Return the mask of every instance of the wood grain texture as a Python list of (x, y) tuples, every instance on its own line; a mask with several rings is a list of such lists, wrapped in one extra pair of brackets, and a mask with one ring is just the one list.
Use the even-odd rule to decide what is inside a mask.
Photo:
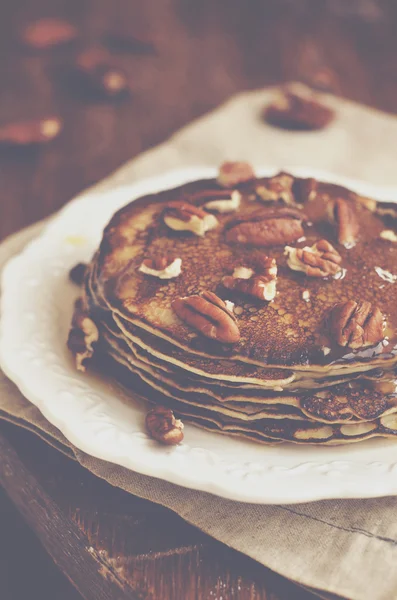
[(56, 563), (87, 600), (231, 600), (310, 600), (313, 596), (242, 555), (213, 540), (185, 522), (169, 510), (131, 495), (97, 478), (70, 459), (57, 452), (32, 434), (5, 423), (0, 424), (0, 481), (16, 506), (38, 536)]
[[(0, 237), (4, 236), (53, 212), (84, 188), (106, 176), (125, 161), (162, 140), (184, 124), (218, 105), (235, 92), (293, 79), (311, 80), (318, 70), (328, 69), (340, 94), (387, 111), (397, 113), (397, 4), (392, 0), (182, 0), (31, 0), (4, 0), (0, 8), (0, 125), (15, 120), (59, 114), (65, 123), (61, 136), (43, 148), (8, 151), (0, 148)], [(0, 479), (7, 492), (54, 559), (87, 600), (136, 598), (143, 600), (309, 600), (310, 595), (243, 556), (208, 538), (167, 510), (110, 487), (27, 433), (3, 424), (0, 428)], [(114, 102), (105, 101), (84, 92), (74, 80), (71, 67), (78, 52), (96, 43), (106, 43), (128, 76), (132, 97)], [(48, 51), (29, 51), (18, 42), (18, 30), (31, 20), (42, 17), (64, 17), (78, 27), (79, 37), (75, 43)]]

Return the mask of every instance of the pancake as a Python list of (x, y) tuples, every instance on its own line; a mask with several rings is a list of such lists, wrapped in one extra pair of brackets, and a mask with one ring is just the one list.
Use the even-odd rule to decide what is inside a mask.
[(82, 297), (76, 305), (68, 345), (76, 356), (77, 367), (83, 370), (88, 363), (110, 376), (132, 395), (169, 408), (182, 420), (212, 431), (267, 443), (342, 444), (378, 436), (395, 437), (397, 428), (397, 205), (361, 197), (341, 186), (296, 178), (284, 173), (270, 178), (256, 178), (248, 164), (222, 165), (219, 179), (198, 181), (136, 200), (116, 213), (104, 231), (103, 239), (85, 274)]
[[(309, 277), (288, 267), (284, 243), (266, 249), (266, 253), (276, 259), (278, 268), (277, 295), (273, 302), (260, 302), (224, 289), (221, 284), (223, 277), (231, 273), (234, 268), (251, 264), (254, 250), (263, 254), (265, 249), (248, 244), (234, 244), (227, 241), (225, 232), (238, 217), (246, 219), (264, 205), (254, 190), (269, 185), (269, 178), (260, 178), (236, 187), (241, 194), (241, 205), (236, 214), (216, 214), (220, 225), (201, 237), (189, 233), (172, 230), (163, 223), (163, 209), (171, 201), (184, 201), (196, 207), (205, 193), (222, 189), (215, 180), (195, 182), (132, 202), (116, 214), (107, 227), (97, 257), (97, 285), (111, 310), (127, 321), (184, 350), (208, 357), (225, 357), (258, 365), (283, 366), (306, 369), (309, 365), (318, 368), (348, 364), (352, 371), (361, 363), (381, 364), (383, 360), (396, 361), (397, 287), (381, 273), (395, 275), (397, 260), (397, 244), (380, 236), (391, 227), (384, 210), (397, 213), (396, 205), (391, 204), (386, 210), (384, 202), (380, 212), (376, 202), (366, 201), (339, 186), (319, 183), (316, 200), (309, 200), (302, 191), (296, 194), (302, 217), (303, 240), (293, 245), (298, 248), (312, 245), (321, 238), (332, 243), (341, 257), (345, 276), (338, 279)], [(387, 344), (379, 344), (369, 349), (350, 352), (325, 334), (324, 323), (326, 316), (336, 303), (350, 300), (375, 303), (387, 318)], [(238, 325), (241, 336), (237, 344), (223, 344), (196, 334), (189, 325), (180, 320), (170, 306), (175, 298), (191, 296), (205, 290), (217, 292), (222, 298), (234, 301), (239, 310)], [(360, 229), (354, 247), (347, 248), (338, 242), (335, 226), (327, 221), (327, 205), (341, 197), (352, 206)], [(139, 267), (147, 256), (171, 255), (182, 258), (182, 273), (174, 279), (163, 281), (140, 272)], [(294, 189), (303, 190), (304, 180), (294, 179)], [(311, 297), (309, 303), (301, 297), (306, 289)], [(330, 352), (324, 355), (323, 347), (329, 348)]]

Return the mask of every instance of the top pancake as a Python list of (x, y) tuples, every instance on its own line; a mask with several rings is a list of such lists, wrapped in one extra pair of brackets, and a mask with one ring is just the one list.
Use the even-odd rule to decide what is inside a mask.
[[(293, 188), (295, 199), (304, 218), (302, 225), (306, 239), (289, 245), (298, 248), (312, 245), (321, 239), (327, 239), (342, 256), (341, 266), (347, 271), (343, 278), (314, 278), (288, 268), (284, 244), (267, 248), (226, 242), (225, 227), (231, 221), (249, 214), (265, 206), (280, 206), (279, 202), (265, 203), (254, 193), (258, 185), (268, 186), (269, 178), (260, 178), (235, 186), (242, 195), (240, 207), (235, 213), (215, 214), (220, 224), (201, 238), (191, 233), (173, 231), (163, 223), (163, 208), (169, 201), (182, 200), (200, 207), (203, 203), (200, 194), (206, 191), (222, 189), (215, 180), (202, 180), (136, 200), (116, 213), (105, 230), (99, 252), (94, 259), (97, 269), (96, 284), (111, 309), (133, 324), (194, 354), (230, 358), (264, 366), (324, 369), (343, 364), (352, 368), (365, 362), (369, 368), (381, 363), (397, 361), (397, 282), (383, 273), (397, 274), (397, 243), (381, 237), (381, 232), (390, 229), (397, 233), (397, 208), (394, 204), (380, 203), (360, 197), (346, 189), (331, 184), (319, 183), (316, 200), (307, 199), (305, 180), (295, 179)], [(221, 298), (233, 301), (238, 308), (237, 322), (241, 335), (240, 342), (233, 344), (222, 344), (204, 337), (178, 318), (170, 306), (173, 299), (197, 294), (206, 290), (214, 292)], [(346, 300), (368, 301), (379, 308), (386, 317), (386, 341), (366, 349), (353, 351), (338, 345), (325, 329), (326, 317), (335, 304)], [(232, 292), (221, 285), (222, 278), (232, 273), (235, 267), (251, 265), (254, 252), (275, 258), (278, 266), (277, 295), (273, 301), (265, 302)], [(325, 219), (324, 198), (327, 202), (343, 197), (354, 207), (359, 225), (357, 244), (349, 249), (338, 243), (335, 225)], [(174, 279), (163, 280), (143, 274), (138, 269), (145, 258), (169, 255), (182, 258), (182, 273)], [(306, 302), (301, 295), (307, 289), (311, 300)]]

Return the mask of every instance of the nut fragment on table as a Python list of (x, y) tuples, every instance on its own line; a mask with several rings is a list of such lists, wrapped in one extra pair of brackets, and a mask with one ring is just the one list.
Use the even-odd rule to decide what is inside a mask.
[(20, 37), (23, 43), (27, 46), (34, 49), (41, 50), (47, 49), (70, 42), (77, 37), (77, 28), (69, 22), (62, 19), (52, 18), (44, 18), (31, 22), (24, 26), (20, 33)]
[(319, 99), (319, 96), (306, 86), (302, 84), (290, 84), (281, 88), (272, 102), (266, 109), (264, 114), (266, 121), (275, 126), (286, 129), (297, 130), (317, 130), (325, 127), (334, 119), (334, 112)]
[(234, 187), (239, 184), (249, 181), (255, 178), (255, 173), (252, 167), (249, 163), (240, 161), (226, 161), (220, 167), (217, 182), (224, 187)]
[(184, 426), (181, 420), (175, 418), (173, 411), (163, 406), (157, 406), (148, 412), (145, 420), (147, 431), (152, 438), (161, 443), (167, 445), (176, 445), (182, 442), (183, 438), (184, 438), (183, 431)]
[(161, 279), (170, 279), (178, 277), (181, 273), (182, 258), (176, 258), (174, 259), (162, 256), (161, 257), (149, 258), (144, 259), (138, 270), (143, 273)]
[(218, 226), (218, 221), (215, 216), (198, 207), (183, 201), (175, 201), (168, 203), (164, 209), (163, 216), (164, 223), (171, 229), (177, 231), (185, 231), (193, 233), (198, 236), (203, 237), (207, 231), (212, 230)]
[(256, 186), (255, 191), (261, 200), (265, 202), (275, 202), (281, 200), (288, 205), (294, 205), (295, 201), (292, 189), (294, 178), (289, 174), (281, 172), (267, 181)]
[(32, 146), (46, 143), (52, 141), (60, 132), (62, 128), (62, 122), (59, 117), (51, 116), (50, 117), (28, 120), (16, 121), (0, 126), (0, 145), (20, 147)]
[(234, 243), (262, 247), (267, 247), (295, 242), (305, 234), (302, 227), (302, 221), (305, 216), (296, 209), (285, 207), (275, 207), (271, 208), (264, 208), (228, 223), (225, 229), (225, 233), (226, 241)]
[(359, 232), (359, 225), (355, 209), (351, 202), (342, 198), (337, 198), (336, 200), (330, 201), (328, 211), (331, 222), (335, 223), (337, 227), (337, 235), (339, 243), (350, 249), (356, 244)]
[(129, 85), (127, 77), (120, 67), (114, 64), (114, 60), (108, 52), (102, 48), (93, 47), (81, 53), (76, 60), (76, 66), (78, 71), (86, 84), (94, 91), (106, 97), (113, 98), (126, 94), (129, 90)]
[(222, 284), (228, 289), (253, 297), (263, 300), (271, 301), (275, 298), (276, 294), (277, 266), (275, 259), (266, 257), (263, 261), (263, 269), (259, 272), (254, 272), (253, 269), (242, 266), (235, 268), (232, 275), (223, 277)]
[(206, 291), (198, 295), (194, 295), (175, 299), (172, 303), (172, 308), (178, 317), (205, 336), (223, 343), (234, 343), (238, 342), (240, 338), (240, 334), (234, 314), (228, 308), (224, 301), (215, 294), (211, 292)]
[(312, 247), (296, 248), (286, 246), (285, 253), (287, 256), (287, 263), (290, 268), (295, 271), (300, 271), (311, 277), (318, 277), (322, 278), (330, 276), (335, 276), (341, 269), (340, 263), (342, 262), (342, 258), (332, 245), (327, 241), (323, 239), (315, 243)]
[(384, 339), (385, 319), (379, 308), (366, 301), (360, 303), (350, 300), (346, 302), (338, 304), (332, 309), (328, 319), (330, 334), (333, 340), (340, 346), (347, 346), (353, 349), (357, 349), (377, 344)]

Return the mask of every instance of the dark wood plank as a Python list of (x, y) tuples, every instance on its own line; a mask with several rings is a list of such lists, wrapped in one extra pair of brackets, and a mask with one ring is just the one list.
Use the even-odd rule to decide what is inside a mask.
[(148, 599), (153, 600), (227, 600), (233, 598), (240, 600), (312, 600), (313, 596), (242, 555), (211, 539), (167, 509), (135, 497), (100, 480), (74, 462), (53, 449), (32, 434), (5, 423), (0, 423), (0, 483), (38, 536), (56, 563), (79, 590), (86, 600)]

